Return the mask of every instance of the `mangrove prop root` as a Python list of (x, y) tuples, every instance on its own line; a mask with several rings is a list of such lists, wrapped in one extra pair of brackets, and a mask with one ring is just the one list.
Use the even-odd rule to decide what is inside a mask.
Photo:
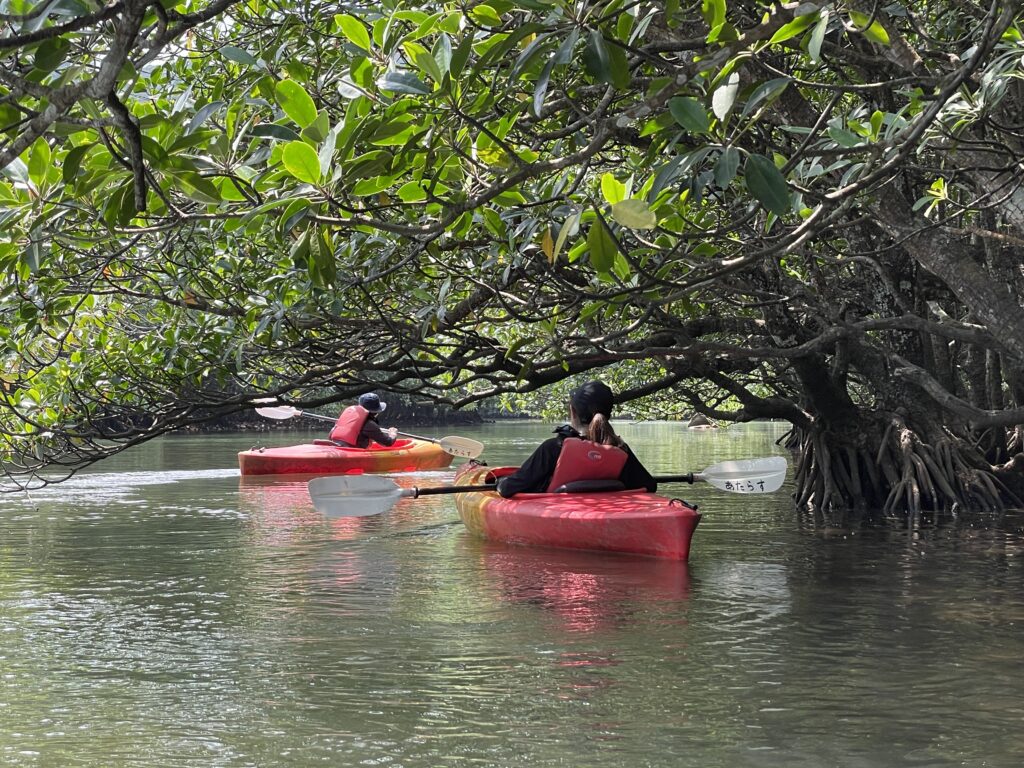
[(882, 434), (883, 441), (876, 445), (870, 439), (866, 445), (834, 444), (826, 433), (800, 433), (796, 452), (797, 464), (794, 477), (797, 490), (795, 497), (799, 507), (821, 513), (828, 513), (858, 508), (876, 509), (888, 516), (902, 517), (915, 524), (923, 512), (965, 509), (988, 511), (1024, 503), (1006, 482), (987, 463), (978, 459), (977, 451), (967, 442), (950, 433), (933, 436), (932, 442), (926, 442), (897, 415), (889, 414), (885, 427), (879, 424), (876, 434)]

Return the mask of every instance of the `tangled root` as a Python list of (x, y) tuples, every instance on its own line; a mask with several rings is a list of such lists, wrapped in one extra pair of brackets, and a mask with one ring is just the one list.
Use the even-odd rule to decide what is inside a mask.
[(971, 455), (971, 447), (949, 435), (931, 444), (925, 442), (898, 417), (892, 415), (873, 455), (863, 446), (832, 446), (822, 433), (802, 435), (799, 443), (796, 478), (798, 506), (819, 511), (835, 511), (844, 509), (879, 510), (885, 515), (917, 520), (924, 511), (956, 512), (960, 510), (989, 511), (1002, 509), (1009, 504), (1021, 505), (1021, 501), (999, 478), (994, 468)]

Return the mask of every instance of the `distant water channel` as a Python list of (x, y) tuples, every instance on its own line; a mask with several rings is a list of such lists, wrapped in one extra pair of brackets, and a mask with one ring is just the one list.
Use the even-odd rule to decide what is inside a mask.
[[(0, 766), (202, 767), (279, 766), (580, 766), (891, 768), (899, 766), (1017, 768), (1024, 763), (1024, 596), (1022, 517), (1007, 514), (982, 525), (951, 524), (919, 530), (825, 528), (794, 512), (788, 490), (772, 496), (738, 496), (700, 485), (662, 489), (699, 505), (704, 514), (688, 565), (640, 558), (508, 547), (472, 539), (458, 521), (451, 495), (404, 501), (380, 517), (326, 520), (313, 509), (303, 481), (240, 479), (235, 453), (252, 446), (305, 442), (319, 432), (167, 437), (114, 458), (65, 484), (23, 496), (0, 496)], [(677, 424), (619, 424), (620, 431), (656, 474), (699, 470), (722, 459), (784, 454), (775, 443), (784, 427), (772, 423), (698, 433)], [(532, 422), (437, 431), (482, 439), (490, 464), (517, 463), (550, 431), (550, 425)], [(422, 473), (420, 485), (450, 482), (451, 471)]]

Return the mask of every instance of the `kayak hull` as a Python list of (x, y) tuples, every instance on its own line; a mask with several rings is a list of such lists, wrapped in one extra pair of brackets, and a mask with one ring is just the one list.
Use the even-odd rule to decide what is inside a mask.
[[(692, 535), (702, 517), (696, 510), (678, 500), (640, 490), (595, 493), (519, 494), (506, 500), (493, 491), (460, 493), (456, 497), (456, 504), (461, 520), (471, 533), (486, 539), (514, 544), (623, 553), (684, 561), (688, 559)], [(509, 472), (513, 468), (494, 469), (469, 463), (456, 472), (455, 485), (485, 484)]]
[(391, 447), (375, 445), (364, 449), (337, 446), (326, 441), (292, 446), (246, 450), (237, 454), (241, 475), (298, 474), (330, 475), (399, 472), (447, 468), (455, 458), (435, 443), (420, 440), (400, 439)]

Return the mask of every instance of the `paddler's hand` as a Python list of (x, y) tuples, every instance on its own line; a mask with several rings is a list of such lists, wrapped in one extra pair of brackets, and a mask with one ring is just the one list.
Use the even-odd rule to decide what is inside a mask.
[(397, 428), (391, 427), (386, 430), (388, 436), (392, 439), (396, 439), (398, 435)]

